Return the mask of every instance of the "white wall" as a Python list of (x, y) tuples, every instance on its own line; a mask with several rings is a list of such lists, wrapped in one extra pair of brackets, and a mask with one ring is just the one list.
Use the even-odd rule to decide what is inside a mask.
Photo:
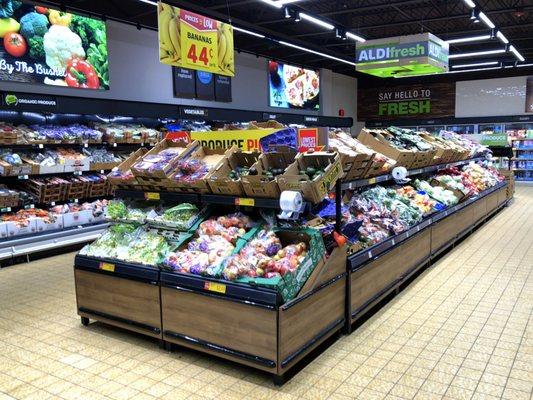
[[(173, 96), (171, 67), (159, 63), (157, 32), (146, 30), (139, 31), (134, 27), (114, 22), (108, 22), (108, 37), (110, 76), (110, 91), (85, 91), (66, 88), (4, 82), (0, 82), (0, 89), (7, 90), (77, 96), (177, 104), (192, 104), (196, 105), (261, 111), (288, 112), (337, 116), (338, 108), (344, 108), (347, 116), (356, 118), (357, 81), (353, 78), (337, 74), (323, 69), (322, 100), (320, 112), (281, 109), (268, 107), (268, 89), (267, 60), (247, 54), (236, 54), (236, 75), (232, 82), (233, 103), (220, 103), (183, 99), (175, 99)], [(293, 51), (287, 48), (288, 52)]]
[(467, 81), (460, 81), (456, 83), (456, 102), (455, 117), (474, 117), (516, 115), (525, 114), (525, 108), (526, 86), (527, 76)]

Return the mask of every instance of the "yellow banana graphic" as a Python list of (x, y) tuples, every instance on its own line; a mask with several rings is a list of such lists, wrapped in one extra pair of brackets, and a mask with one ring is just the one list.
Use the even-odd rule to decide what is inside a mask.
[(174, 50), (176, 57), (178, 60), (181, 56), (180, 34), (179, 29), (179, 19), (176, 18), (178, 17), (174, 17), (170, 19), (168, 28), (169, 30), (169, 34), (170, 40)]
[(226, 49), (227, 47), (226, 38), (222, 31), (218, 45), (218, 60), (219, 68), (222, 64), (222, 61), (224, 58), (227, 50)]
[(168, 50), (173, 49), (172, 42), (170, 37), (169, 28), (169, 21), (172, 19), (173, 15), (171, 11), (163, 5), (160, 9), (158, 25), (159, 36), (160, 42), (160, 47), (168, 51)]
[(219, 60), (220, 64), (224, 66), (224, 68), (232, 72), (234, 63), (234, 47), (232, 33), (230, 25), (226, 25), (223, 31), (223, 35), (226, 39), (227, 47), (225, 55), (221, 63)]

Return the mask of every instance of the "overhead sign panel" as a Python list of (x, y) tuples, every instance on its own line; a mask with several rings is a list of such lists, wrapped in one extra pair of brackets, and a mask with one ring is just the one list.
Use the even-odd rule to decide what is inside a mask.
[(400, 77), (442, 73), (448, 71), (449, 44), (429, 33), (372, 40), (356, 45), (356, 71), (380, 77)]
[(234, 76), (234, 62), (233, 29), (231, 25), (160, 2), (158, 2), (158, 11), (159, 53), (160, 62), (169, 65), (228, 76)]

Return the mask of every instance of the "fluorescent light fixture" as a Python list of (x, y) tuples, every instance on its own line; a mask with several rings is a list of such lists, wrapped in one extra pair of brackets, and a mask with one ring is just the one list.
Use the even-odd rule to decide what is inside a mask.
[(343, 63), (354, 66), (356, 65), (355, 63), (347, 60), (343, 59), (327, 54), (323, 53), (310, 49), (296, 45), (287, 42), (281, 41), (279, 41), (280, 44), (286, 46), (301, 50), (310, 53), (318, 55), (327, 58)]
[(493, 50), (482, 51), (466, 53), (453, 54), (449, 55), (449, 59), (462, 58), (479, 56), (484, 55), (499, 54), (504, 53), (507, 51), (504, 49), (497, 49)]
[(508, 44), (509, 42), (509, 41), (501, 31), (497, 31), (496, 35), (504, 44)]
[(466, 5), (471, 8), (475, 8), (476, 6), (476, 4), (471, 0), (463, 0)]
[(533, 66), (533, 63), (529, 63), (527, 64), (520, 64), (516, 66), (518, 67), (529, 67)]
[(261, 34), (256, 33), (245, 29), (234, 26), (233, 25), (233, 29), (240, 32), (257, 37), (261, 38), (265, 38), (265, 36)]
[(463, 68), (476, 67), (490, 65), (494, 65), (499, 64), (499, 61), (490, 61), (486, 62), (483, 62), (467, 64), (462, 64), (454, 65), (450, 68)]
[(479, 12), (479, 17), (490, 29), (494, 29), (495, 27), (494, 23), (490, 20), (484, 12)]
[(144, 3), (149, 4), (156, 6), (157, 6), (157, 2), (156, 1), (148, 0), (139, 0), (139, 1)]
[(366, 42), (366, 41), (367, 40), (362, 37), (357, 35), (350, 32), (346, 32), (346, 36), (351, 39), (354, 40), (358, 41), (363, 43)]
[(519, 61), (524, 62), (525, 60), (524, 58), (512, 44), (509, 48), (509, 49), (516, 57)]
[(301, 0), (276, 0), (278, 1), (270, 0), (259, 0), (262, 1), (262, 2), (279, 9), (280, 8), (287, 4), (295, 3), (296, 2)]
[(446, 42), (449, 44), (463, 43), (479, 41), (486, 40), (490, 39), (490, 35), (478, 35), (480, 36), (475, 36), (460, 38), (447, 40)]
[(301, 19), (303, 19), (330, 30), (332, 30), (335, 28), (334, 25), (314, 17), (308, 14), (301, 12), (300, 11), (300, 15)]
[(479, 68), (463, 70), (448, 71), (447, 73), (461, 73), (468, 72), (481, 71), (492, 70), (501, 69), (501, 67), (497, 66), (497, 67)]

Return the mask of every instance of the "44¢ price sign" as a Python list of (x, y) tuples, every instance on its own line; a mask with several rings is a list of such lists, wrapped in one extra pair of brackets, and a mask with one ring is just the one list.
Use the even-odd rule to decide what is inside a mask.
[(165, 64), (230, 76), (234, 76), (234, 60), (233, 31), (231, 25), (160, 2), (158, 8), (159, 41), (160, 47), (160, 61)]

